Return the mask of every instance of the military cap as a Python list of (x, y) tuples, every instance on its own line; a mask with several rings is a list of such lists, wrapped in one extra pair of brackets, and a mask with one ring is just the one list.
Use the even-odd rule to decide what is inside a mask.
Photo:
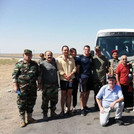
[(24, 52), (25, 55), (27, 53), (32, 54), (32, 51), (28, 49), (25, 49)]
[(115, 51), (116, 52), (118, 53), (118, 51), (116, 50), (112, 50), (112, 55)]
[(100, 46), (96, 46), (95, 49), (96, 50), (101, 50)]

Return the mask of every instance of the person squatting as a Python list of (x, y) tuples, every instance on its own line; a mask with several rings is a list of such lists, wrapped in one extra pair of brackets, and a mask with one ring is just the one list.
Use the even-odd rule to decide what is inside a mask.
[[(53, 57), (53, 53), (51, 51), (47, 51), (43, 54), (42, 52), (40, 55), (41, 58), (38, 63), (32, 60), (32, 51), (28, 49), (25, 49), (23, 55), (23, 59), (18, 61), (15, 65), (15, 67), (12, 75), (14, 87), (14, 92), (18, 94), (17, 99), (17, 103), (19, 111), (20, 121), (20, 127), (24, 127), (30, 123), (36, 123), (37, 121), (32, 117), (33, 109), (35, 105), (37, 96), (37, 89), (42, 91), (42, 103), (41, 107), (43, 115), (43, 119), (47, 121), (49, 117), (48, 114), (49, 107), (50, 109), (50, 117), (63, 117), (67, 115), (70, 116), (77, 113), (77, 108), (76, 110), (77, 102), (77, 94), (79, 88), (80, 94), (80, 108), (81, 116), (86, 116), (88, 112), (100, 111), (100, 124), (103, 126), (107, 125), (109, 121), (109, 116), (111, 111), (115, 111), (115, 120), (119, 125), (123, 125), (122, 115), (122, 111), (129, 112), (126, 105), (127, 101), (127, 93), (129, 86), (129, 73), (130, 67), (134, 62), (128, 64), (126, 55), (122, 55), (120, 61), (118, 58), (118, 50), (111, 51), (113, 59), (109, 60), (103, 55), (102, 56), (101, 48), (98, 46), (95, 47), (95, 55), (91, 54), (89, 45), (85, 45), (83, 48), (83, 55), (77, 55), (77, 51), (74, 47), (69, 50), (69, 47), (66, 45), (61, 48), (62, 54), (56, 58)], [(94, 90), (94, 108), (89, 108), (87, 104), (90, 94), (90, 90)], [(55, 112), (58, 101), (58, 89), (60, 89), (61, 96), (60, 101), (61, 107), (61, 111), (59, 115)], [(50, 107), (48, 106), (50, 101)], [(72, 104), (72, 110), (71, 107), (71, 102)]]

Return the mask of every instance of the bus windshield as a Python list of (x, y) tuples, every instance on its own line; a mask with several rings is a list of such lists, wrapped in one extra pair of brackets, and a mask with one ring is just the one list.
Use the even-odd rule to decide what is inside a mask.
[(113, 58), (112, 57), (112, 55), (111, 51), (115, 49), (119, 51), (118, 52), (119, 57), (123, 55), (129, 56), (133, 56), (134, 54), (134, 36), (128, 36), (130, 37), (123, 36), (121, 37), (117, 36), (119, 37), (113, 36), (104, 36), (102, 37), (98, 37), (97, 42), (96, 46), (97, 45), (100, 46), (102, 50), (102, 53), (109, 59)]

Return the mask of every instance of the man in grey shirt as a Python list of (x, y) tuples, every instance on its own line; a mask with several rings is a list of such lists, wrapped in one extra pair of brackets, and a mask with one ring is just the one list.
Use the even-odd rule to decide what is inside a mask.
[(40, 65), (41, 77), (41, 84), (40, 82), (42, 89), (42, 105), (41, 107), (43, 111), (43, 117), (44, 119), (48, 119), (47, 112), (48, 114), (48, 104), (50, 100), (50, 104), (51, 116), (55, 116), (56, 115), (55, 111), (56, 109), (56, 105), (58, 101), (58, 84), (57, 67), (55, 61), (53, 59), (53, 53), (50, 51), (46, 51), (45, 54), (46, 60), (42, 61)]

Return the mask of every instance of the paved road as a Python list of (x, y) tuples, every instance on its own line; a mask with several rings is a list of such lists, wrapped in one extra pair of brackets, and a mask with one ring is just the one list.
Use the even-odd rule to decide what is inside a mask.
[[(36, 105), (34, 109), (33, 117), (38, 120), (38, 123), (32, 124), (27, 125), (25, 128), (21, 128), (18, 126), (13, 134), (108, 134), (106, 133), (111, 134), (134, 134), (134, 114), (132, 111), (129, 113), (123, 113), (123, 120), (125, 121), (125, 125), (123, 126), (118, 126), (118, 124), (113, 123), (113, 121), (114, 113), (111, 113), (110, 125), (106, 127), (101, 127), (99, 123), (99, 112), (90, 112), (86, 115), (88, 116), (82, 117), (80, 115), (80, 110), (79, 112), (80, 105), (78, 101), (78, 107), (77, 105), (78, 111), (76, 115), (70, 117), (66, 116), (65, 118), (60, 118), (58, 117), (54, 119), (50, 118), (47, 122), (42, 120), (42, 115), (40, 105), (41, 107), (41, 94), (42, 93), (38, 92), (38, 97)], [(93, 92), (91, 91), (90, 97), (88, 103), (89, 106), (92, 107), (94, 102), (93, 99)], [(60, 113), (60, 102), (58, 102), (56, 113)]]

